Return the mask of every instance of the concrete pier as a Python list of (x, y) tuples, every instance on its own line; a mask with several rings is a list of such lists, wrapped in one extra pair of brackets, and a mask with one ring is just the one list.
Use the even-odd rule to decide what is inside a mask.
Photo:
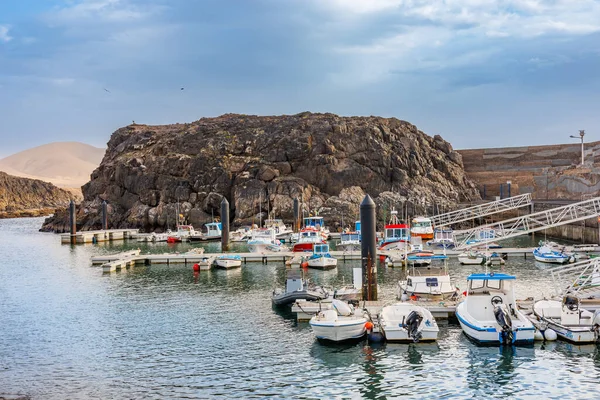
[(113, 229), (109, 230), (85, 231), (76, 232), (75, 235), (67, 234), (61, 234), (61, 244), (67, 244), (72, 243), (76, 244), (95, 243), (120, 240), (133, 239), (138, 234), (139, 230), (137, 229)]

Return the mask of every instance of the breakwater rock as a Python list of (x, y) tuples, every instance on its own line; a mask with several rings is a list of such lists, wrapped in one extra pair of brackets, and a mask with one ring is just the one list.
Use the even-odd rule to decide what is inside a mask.
[(25, 216), (32, 216), (47, 215), (53, 212), (55, 207), (65, 207), (73, 196), (70, 192), (59, 188), (50, 183), (39, 180), (17, 177), (0, 172), (0, 218), (11, 218)]
[[(309, 112), (290, 116), (255, 116), (227, 114), (216, 118), (204, 118), (192, 123), (155, 126), (133, 124), (113, 132), (103, 162), (92, 174), (90, 182), (83, 186), (84, 200), (78, 210), (78, 229), (94, 229), (100, 226), (100, 204), (105, 199), (109, 204), (109, 222), (111, 227), (136, 227), (149, 231), (174, 227), (177, 203), (183, 219), (197, 227), (217, 216), (223, 195), (230, 201), (233, 224), (257, 223), (259, 210), (290, 221), (293, 217), (293, 197), (303, 198), (305, 210), (320, 213), (331, 226), (340, 222), (342, 214), (348, 223), (358, 216), (358, 205), (366, 193), (371, 194), (382, 210), (410, 203), (416, 213), (435, 203), (448, 207), (456, 203), (480, 199), (474, 184), (464, 175), (461, 155), (439, 136), (429, 137), (410, 123), (393, 118), (369, 117), (342, 117), (331, 114), (314, 114)], [(64, 211), (45, 221), (43, 229), (61, 231), (68, 225)]]

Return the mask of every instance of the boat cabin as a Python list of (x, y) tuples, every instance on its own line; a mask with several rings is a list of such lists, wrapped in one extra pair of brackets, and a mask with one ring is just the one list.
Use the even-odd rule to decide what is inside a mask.
[(299, 242), (323, 241), (322, 240), (322, 238), (318, 231), (317, 231), (313, 229), (305, 229), (300, 232), (300, 237)]
[(304, 227), (310, 227), (318, 229), (324, 228), (324, 224), (323, 217), (317, 217), (319, 216), (315, 217), (306, 217), (303, 219), (304, 225)]
[(329, 245), (327, 244), (315, 244), (313, 247), (313, 254), (318, 255), (324, 254), (328, 254), (329, 252)]
[(438, 242), (447, 241), (454, 241), (453, 232), (451, 229), (435, 229), (434, 232), (434, 241)]
[(359, 232), (360, 234), (361, 230), (361, 221), (359, 220), (360, 221), (355, 221), (355, 232)]
[(203, 234), (207, 236), (221, 236), (222, 226), (223, 225), (219, 222), (211, 222), (213, 223), (208, 223), (204, 225), (206, 231), (203, 230)]
[(343, 232), (345, 233), (341, 233), (340, 237), (341, 239), (341, 243), (354, 243), (358, 244), (361, 243), (361, 237), (360, 233), (356, 232)]
[(493, 312), (495, 303), (505, 304), (510, 309), (515, 308), (514, 288), (513, 284), (516, 280), (516, 276), (500, 273), (491, 273), (487, 274), (472, 274), (467, 279), (467, 298), (465, 300), (468, 312), (475, 318), (479, 320), (491, 319), (494, 320)]
[(385, 226), (385, 237), (384, 242), (396, 241), (409, 241), (410, 236), (408, 226), (405, 224), (389, 224)]
[(431, 228), (432, 230), (432, 222), (429, 218), (423, 217), (417, 217), (412, 220), (412, 227), (415, 228), (420, 228), (424, 229)]

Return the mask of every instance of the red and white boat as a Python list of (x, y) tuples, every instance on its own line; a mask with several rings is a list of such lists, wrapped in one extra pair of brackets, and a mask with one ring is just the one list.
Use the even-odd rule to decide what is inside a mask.
[(313, 252), (313, 248), (314, 244), (324, 244), (326, 243), (322, 236), (320, 231), (313, 227), (306, 227), (299, 232), (299, 237), (297, 243), (294, 245), (293, 250), (295, 252)]
[(385, 234), (384, 239), (380, 242), (379, 247), (382, 250), (403, 250), (408, 244), (410, 240), (410, 235), (409, 226), (400, 222), (397, 215), (399, 213), (395, 210), (391, 210), (391, 217), (389, 223), (385, 227)]

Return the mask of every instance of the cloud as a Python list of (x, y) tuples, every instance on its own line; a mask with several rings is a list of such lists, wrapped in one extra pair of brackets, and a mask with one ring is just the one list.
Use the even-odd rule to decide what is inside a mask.
[(6, 25), (0, 25), (0, 42), (8, 42), (12, 40), (14, 38), (10, 36), (9, 35), (10, 26)]

